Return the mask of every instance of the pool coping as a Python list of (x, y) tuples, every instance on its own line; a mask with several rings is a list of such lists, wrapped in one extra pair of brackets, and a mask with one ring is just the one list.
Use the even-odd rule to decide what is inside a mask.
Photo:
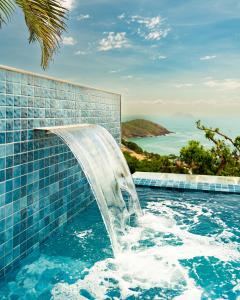
[(187, 190), (204, 191), (218, 192), (231, 193), (236, 193), (240, 194), (240, 177), (229, 177), (219, 176), (197, 175), (182, 174), (164, 173), (140, 172), (135, 172), (133, 176), (134, 183), (138, 186), (161, 187), (175, 189)]
[(36, 72), (29, 71), (22, 69), (0, 64), (0, 69), (2, 69), (8, 71), (16, 72), (22, 74), (30, 75), (31, 76), (38, 77), (43, 79), (56, 81), (62, 83), (69, 84), (73, 86), (80, 87), (80, 88), (93, 90), (109, 94), (116, 95), (121, 97), (121, 94), (117, 92), (106, 90), (108, 89), (103, 89), (96, 87), (94, 87), (77, 83), (70, 80), (66, 80), (52, 76), (47, 75), (39, 73), (34, 73)]

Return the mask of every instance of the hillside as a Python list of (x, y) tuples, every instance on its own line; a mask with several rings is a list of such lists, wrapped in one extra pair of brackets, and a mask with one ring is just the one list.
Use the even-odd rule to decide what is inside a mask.
[(147, 120), (141, 119), (130, 120), (132, 121), (123, 122), (122, 125), (122, 138), (127, 139), (125, 138), (142, 137), (148, 137), (165, 135), (170, 133), (172, 133), (162, 126)]

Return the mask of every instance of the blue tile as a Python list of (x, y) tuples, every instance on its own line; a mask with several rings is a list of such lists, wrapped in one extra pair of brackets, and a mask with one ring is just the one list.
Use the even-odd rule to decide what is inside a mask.
[(1, 106), (3, 107), (1, 107), (0, 105), (0, 119), (5, 119), (6, 117), (6, 107)]
[(6, 95), (4, 94), (0, 94), (0, 106), (5, 106), (6, 104)]
[(6, 85), (6, 94), (13, 94), (13, 89), (14, 91), (13, 87), (13, 83), (7, 82)]
[(6, 92), (6, 83), (4, 81), (0, 81), (0, 94), (5, 94)]
[(14, 104), (14, 96), (12, 95), (7, 95), (6, 98), (6, 106), (13, 106)]
[(0, 81), (5, 81), (6, 79), (6, 71), (4, 69), (0, 69)]
[[(39, 243), (49, 233), (56, 229), (74, 215), (76, 211), (86, 204), (85, 192), (90, 190), (87, 181), (68, 148), (56, 137), (50, 138), (43, 134), (36, 137), (32, 129), (41, 126), (52, 126), (75, 123), (80, 121), (96, 122), (96, 117), (92, 116), (93, 108), (100, 123), (106, 124), (110, 113), (113, 108), (114, 101), (108, 106), (99, 94), (99, 108), (97, 103), (91, 104), (91, 99), (83, 95), (83, 90), (70, 85), (10, 71), (4, 72), (0, 69), (0, 81), (5, 82), (1, 85), (4, 93), (0, 94), (0, 123), (1, 141), (5, 139), (7, 144), (0, 144), (0, 166), (2, 171), (1, 175), (5, 176), (6, 181), (0, 182), (0, 221), (6, 216), (6, 238), (10, 238), (14, 234), (12, 245), (8, 240), (5, 244), (11, 254), (6, 257), (8, 262), (20, 255), (24, 256), (31, 251), (31, 247)], [(79, 111), (83, 109), (80, 101), (88, 101), (85, 121), (81, 117), (81, 113), (75, 113), (76, 102), (68, 91), (78, 91), (79, 98)], [(119, 123), (119, 110), (111, 113), (111, 123), (116, 112), (115, 121), (116, 126), (107, 126), (118, 140), (120, 127)], [(33, 231), (38, 232), (39, 223), (45, 231), (44, 236), (38, 235), (36, 240), (27, 243), (26, 239)], [(59, 181), (64, 182), (63, 186), (66, 194), (62, 200), (58, 198)], [(45, 203), (44, 211), (38, 208)], [(50, 228), (46, 229), (47, 223), (52, 224)], [(80, 199), (75, 195), (82, 195)], [(72, 188), (76, 193), (71, 193)], [(27, 223), (34, 226), (28, 227)]]
[(5, 144), (6, 142), (6, 133), (4, 132), (0, 132), (0, 144)]

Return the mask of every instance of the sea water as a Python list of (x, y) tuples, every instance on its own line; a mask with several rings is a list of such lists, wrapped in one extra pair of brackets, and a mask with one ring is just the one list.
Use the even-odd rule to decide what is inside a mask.
[[(169, 117), (165, 117), (150, 115), (152, 116), (135, 116), (123, 117), (123, 121), (139, 118), (146, 119), (157, 123), (163, 126), (173, 133), (163, 136), (156, 137), (134, 138), (128, 139), (136, 143), (146, 151), (160, 154), (165, 155), (173, 154), (178, 155), (181, 148), (187, 145), (188, 141), (193, 140), (197, 140), (201, 142), (203, 146), (210, 147), (214, 145), (204, 137), (204, 132), (196, 128), (196, 121), (199, 119), (192, 117), (179, 117), (175, 116)], [(218, 127), (222, 131), (231, 137), (235, 137), (240, 135), (240, 118), (228, 117), (220, 117), (206, 118), (200, 118), (200, 119), (204, 125), (213, 127), (214, 128)]]

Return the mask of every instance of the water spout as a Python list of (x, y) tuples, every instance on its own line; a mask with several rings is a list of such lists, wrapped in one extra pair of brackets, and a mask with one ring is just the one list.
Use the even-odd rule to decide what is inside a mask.
[[(88, 180), (100, 210), (112, 244), (113, 250), (115, 254), (121, 252), (126, 245), (123, 243), (121, 238), (125, 235), (130, 224), (131, 219), (142, 215), (141, 209), (135, 187), (128, 166), (119, 146), (109, 132), (99, 125), (95, 125), (83, 124), (84, 125), (73, 126), (49, 127), (49, 131), (59, 136), (69, 147), (78, 161)], [(127, 206), (123, 198), (122, 189), (128, 192), (129, 196)]]

